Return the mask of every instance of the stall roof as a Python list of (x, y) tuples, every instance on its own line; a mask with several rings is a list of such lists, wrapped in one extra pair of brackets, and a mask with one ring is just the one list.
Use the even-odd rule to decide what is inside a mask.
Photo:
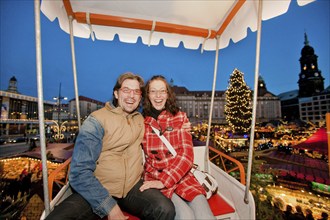
[(327, 156), (328, 150), (328, 140), (326, 128), (321, 127), (318, 131), (317, 131), (310, 137), (305, 141), (294, 146), (293, 146), (294, 148), (311, 150), (316, 151), (320, 152), (318, 153), (326, 154)]

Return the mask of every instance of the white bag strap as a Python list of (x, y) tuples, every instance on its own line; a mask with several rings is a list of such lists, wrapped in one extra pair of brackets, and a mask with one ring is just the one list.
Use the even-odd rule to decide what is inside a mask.
[(175, 155), (176, 157), (177, 153), (176, 151), (170, 143), (164, 136), (160, 134), (160, 131), (152, 126), (151, 127), (153, 130), (163, 142), (174, 157)]

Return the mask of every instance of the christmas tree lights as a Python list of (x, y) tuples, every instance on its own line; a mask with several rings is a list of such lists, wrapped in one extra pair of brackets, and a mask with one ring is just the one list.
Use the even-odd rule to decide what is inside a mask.
[(243, 134), (248, 132), (250, 128), (251, 124), (252, 116), (252, 109), (251, 105), (252, 95), (251, 91), (244, 81), (244, 74), (237, 69), (235, 69), (231, 75), (229, 80), (229, 84), (226, 93), (225, 91), (226, 97), (225, 112), (226, 120), (234, 133), (239, 134)]

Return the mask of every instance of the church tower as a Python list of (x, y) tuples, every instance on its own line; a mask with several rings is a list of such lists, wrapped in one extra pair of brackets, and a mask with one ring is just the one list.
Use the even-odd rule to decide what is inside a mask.
[(304, 45), (305, 45), (301, 51), (300, 64), (301, 71), (299, 75), (299, 81), (298, 79), (299, 89), (299, 93), (298, 97), (310, 97), (314, 94), (321, 93), (324, 89), (324, 79), (321, 74), (321, 72), (318, 68), (317, 55), (315, 55), (313, 47), (310, 46), (308, 40), (307, 35), (305, 32), (304, 39), (305, 37)]
[(268, 91), (267, 92), (266, 84), (263, 78), (259, 75), (258, 80), (258, 96), (262, 96), (266, 94)]
[(6, 91), (8, 92), (15, 93), (19, 94), (17, 87), (17, 81), (14, 75), (9, 81), (9, 85), (7, 90)]

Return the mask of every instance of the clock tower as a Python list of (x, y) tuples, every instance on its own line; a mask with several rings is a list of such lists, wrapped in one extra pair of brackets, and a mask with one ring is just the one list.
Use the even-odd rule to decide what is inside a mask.
[(315, 55), (313, 47), (310, 46), (307, 38), (307, 34), (305, 33), (305, 37), (304, 45), (305, 45), (301, 51), (301, 58), (299, 59), (300, 63), (301, 73), (300, 71), (298, 83), (299, 85), (299, 93), (298, 97), (310, 97), (315, 94), (322, 92), (324, 89), (324, 79), (321, 74), (321, 72), (318, 68), (317, 55)]
[(263, 78), (259, 75), (258, 80), (258, 96), (262, 96), (266, 94), (268, 91), (267, 92), (266, 84)]

